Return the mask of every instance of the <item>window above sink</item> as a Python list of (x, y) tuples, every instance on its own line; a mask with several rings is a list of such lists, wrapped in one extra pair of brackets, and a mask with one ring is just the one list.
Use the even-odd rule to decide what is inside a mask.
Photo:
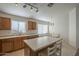
[(22, 21), (21, 21), (12, 20), (11, 28), (13, 31), (17, 31), (19, 33), (26, 33), (26, 22)]

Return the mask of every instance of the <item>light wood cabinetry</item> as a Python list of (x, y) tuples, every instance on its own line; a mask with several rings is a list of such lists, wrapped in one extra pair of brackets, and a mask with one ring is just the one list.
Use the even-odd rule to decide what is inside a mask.
[(24, 47), (23, 43), (24, 43), (22, 38), (18, 37), (14, 38), (7, 39), (1, 40), (0, 41), (0, 52), (4, 53), (7, 52), (13, 51)]
[(24, 48), (24, 44), (23, 40), (30, 39), (38, 37), (38, 35), (32, 35), (34, 36), (30, 36), (18, 37), (6, 39), (2, 39), (2, 41), (0, 38), (0, 53), (4, 53), (14, 51), (19, 49)]
[(24, 40), (28, 39), (26, 38), (28, 37), (20, 37), (21, 41), (21, 47), (24, 48)]
[(32, 27), (32, 21), (28, 21), (28, 30), (33, 30)]
[(4, 17), (0, 17), (0, 30), (10, 30), (11, 28), (11, 19), (9, 18)]
[(2, 52), (4, 53), (10, 51), (14, 50), (13, 49), (13, 39), (6, 39), (2, 40)]
[(28, 30), (36, 30), (36, 24), (37, 26), (36, 22), (30, 21), (28, 21)]
[(21, 48), (21, 38), (15, 38), (13, 41), (13, 49), (16, 50)]
[(36, 30), (36, 22), (32, 22), (32, 29), (35, 30)]

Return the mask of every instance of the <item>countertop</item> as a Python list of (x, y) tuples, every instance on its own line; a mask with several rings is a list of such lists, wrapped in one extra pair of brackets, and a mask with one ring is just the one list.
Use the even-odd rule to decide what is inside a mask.
[(36, 38), (29, 40), (24, 40), (25, 44), (29, 46), (33, 51), (37, 51), (42, 49), (45, 48), (45, 47), (50, 45), (59, 40), (62, 40), (62, 38), (54, 38), (50, 36), (51, 37), (47, 36), (45, 36), (43, 37)]
[(24, 35), (20, 34), (22, 35), (12, 35), (4, 36), (0, 36), (0, 39), (5, 39), (18, 37), (23, 37), (28, 36), (37, 35), (39, 34), (22, 34)]

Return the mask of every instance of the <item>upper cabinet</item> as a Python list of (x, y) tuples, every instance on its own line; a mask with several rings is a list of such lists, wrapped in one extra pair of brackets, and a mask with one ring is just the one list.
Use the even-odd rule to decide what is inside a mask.
[(35, 30), (36, 30), (36, 22), (32, 22), (32, 29)]
[(36, 24), (37, 26), (36, 22), (32, 21), (28, 21), (28, 30), (36, 30)]
[(0, 30), (10, 30), (11, 28), (11, 19), (9, 18), (4, 17), (0, 17)]

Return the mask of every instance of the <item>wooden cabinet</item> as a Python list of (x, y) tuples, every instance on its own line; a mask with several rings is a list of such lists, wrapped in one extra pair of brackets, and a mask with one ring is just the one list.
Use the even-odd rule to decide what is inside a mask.
[(32, 29), (35, 30), (36, 30), (36, 22), (32, 22)]
[(11, 28), (11, 19), (9, 18), (4, 17), (0, 17), (0, 30), (10, 30)]
[(36, 22), (30, 21), (28, 21), (28, 30), (36, 30)]
[(28, 30), (32, 30), (32, 21), (28, 21)]
[(13, 40), (11, 39), (6, 39), (2, 40), (2, 51), (3, 53), (8, 52), (13, 50)]
[[(3, 44), (0, 44), (1, 48), (0, 46), (1, 50), (0, 48), (1, 51), (0, 52), (2, 52), (3, 53), (12, 51), (22, 48), (22, 45), (20, 45), (24, 42), (22, 42), (20, 37), (16, 37), (16, 38), (4, 39), (1, 41), (0, 42)], [(2, 45), (2, 46), (1, 47), (1, 45)]]
[(14, 42), (13, 46), (14, 45), (13, 49), (16, 50), (20, 48), (21, 48), (21, 39), (19, 38), (15, 38), (13, 44)]
[(28, 37), (26, 36), (22, 37), (18, 37), (6, 39), (2, 39), (2, 41), (0, 38), (0, 53), (4, 53), (17, 50), (23, 48), (24, 48), (24, 44), (23, 40), (30, 39), (38, 37), (38, 35), (33, 35)]
[(23, 39), (24, 40), (28, 39), (26, 38), (28, 37), (20, 37), (21, 41), (21, 46), (23, 49), (24, 45)]

